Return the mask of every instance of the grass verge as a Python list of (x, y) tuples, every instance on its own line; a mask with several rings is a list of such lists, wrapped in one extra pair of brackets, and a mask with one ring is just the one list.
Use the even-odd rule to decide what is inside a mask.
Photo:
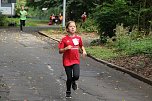
[[(33, 26), (46, 25), (48, 24), (48, 20), (43, 20), (35, 19), (27, 18), (26, 22), (26, 26)], [(18, 18), (7, 18), (8, 23), (11, 22), (15, 22), (17, 25), (18, 27), (20, 23), (20, 19)]]
[(86, 47), (86, 49), (87, 53), (97, 58), (106, 60), (109, 59), (114, 58), (119, 56), (115, 51), (115, 49), (108, 49), (107, 47), (101, 46), (88, 46), (90, 47)]

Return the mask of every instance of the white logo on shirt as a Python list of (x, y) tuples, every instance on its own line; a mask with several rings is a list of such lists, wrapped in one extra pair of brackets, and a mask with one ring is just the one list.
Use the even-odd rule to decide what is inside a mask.
[(72, 40), (74, 44), (74, 45), (78, 45), (79, 43), (78, 39), (74, 38), (76, 39), (72, 39)]

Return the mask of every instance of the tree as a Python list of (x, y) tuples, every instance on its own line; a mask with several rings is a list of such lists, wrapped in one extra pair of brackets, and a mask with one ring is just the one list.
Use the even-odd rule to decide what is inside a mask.
[(92, 13), (92, 9), (96, 7), (98, 3), (99, 4), (103, 3), (102, 2), (101, 0), (67, 0), (67, 16), (68, 20), (72, 20), (79, 21), (81, 18), (81, 14), (82, 16), (83, 12), (86, 12), (87, 14), (88, 15)]
[(137, 24), (138, 22), (138, 28), (139, 30), (143, 29), (147, 32), (150, 26), (150, 21), (152, 21), (152, 12), (151, 14), (152, 10), (152, 4), (151, 0), (130, 0), (131, 3), (130, 3), (133, 8), (134, 6), (134, 9), (139, 13), (137, 14), (138, 16), (137, 18), (138, 20)]
[(102, 33), (104, 33), (104, 36), (108, 36), (111, 37), (115, 35), (115, 31), (114, 30), (117, 24), (121, 24), (122, 23), (126, 26), (133, 26), (131, 25), (135, 24), (136, 20), (135, 17), (136, 19), (136, 13), (135, 15), (136, 11), (135, 13), (132, 7), (128, 6), (126, 1), (124, 0), (115, 0), (112, 4), (106, 3), (106, 2), (101, 5), (98, 5), (94, 11), (95, 12), (94, 15), (95, 15), (94, 17), (96, 21), (97, 24), (98, 22), (98, 26), (100, 34), (103, 35)]

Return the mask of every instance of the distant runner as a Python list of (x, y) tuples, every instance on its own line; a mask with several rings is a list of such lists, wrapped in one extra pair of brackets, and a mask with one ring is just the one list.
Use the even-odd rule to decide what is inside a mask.
[(84, 12), (81, 17), (82, 18), (82, 22), (85, 22), (87, 17), (86, 12)]
[(23, 31), (23, 26), (25, 26), (26, 17), (27, 15), (27, 11), (25, 11), (24, 6), (21, 6), (21, 9), (19, 13), (20, 17), (20, 30)]

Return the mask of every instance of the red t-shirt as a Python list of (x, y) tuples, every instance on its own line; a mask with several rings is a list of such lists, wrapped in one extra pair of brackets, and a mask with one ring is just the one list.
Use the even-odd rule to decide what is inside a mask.
[(86, 15), (83, 14), (82, 17), (83, 22), (85, 22), (86, 18)]
[(71, 37), (67, 35), (66, 36), (62, 38), (61, 42), (59, 43), (58, 48), (61, 49), (67, 47), (69, 45), (73, 46), (71, 49), (67, 50), (63, 53), (63, 66), (70, 66), (74, 64), (79, 64), (80, 62), (79, 56), (80, 58), (79, 53), (79, 47), (82, 47), (83, 43), (82, 45), (82, 40), (80, 36), (76, 35), (75, 35), (72, 37)]

